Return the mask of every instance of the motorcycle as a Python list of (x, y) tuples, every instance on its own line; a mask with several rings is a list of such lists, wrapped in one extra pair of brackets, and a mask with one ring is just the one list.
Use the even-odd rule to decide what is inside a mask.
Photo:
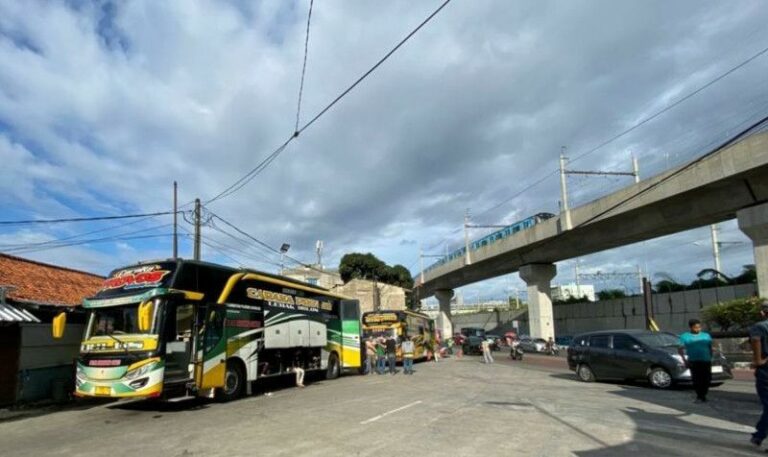
[(560, 352), (560, 350), (558, 346), (556, 345), (552, 345), (552, 346), (546, 349), (546, 354), (552, 356), (559, 356)]
[(510, 357), (514, 360), (521, 361), (523, 360), (524, 352), (521, 347), (517, 344), (513, 343), (512, 347), (510, 351)]

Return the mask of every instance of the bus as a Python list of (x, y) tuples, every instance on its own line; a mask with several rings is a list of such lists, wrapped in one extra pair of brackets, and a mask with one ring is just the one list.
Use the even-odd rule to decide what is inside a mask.
[[(363, 335), (364, 339), (381, 336), (395, 337), (400, 340), (404, 337), (413, 337), (415, 349), (414, 359), (427, 359), (428, 348), (434, 348), (436, 344), (434, 328), (434, 322), (428, 315), (408, 310), (382, 310), (363, 313)], [(397, 360), (402, 362), (402, 354), (398, 348), (397, 355)]]
[[(361, 370), (363, 354), (360, 350), (361, 332), (359, 303), (316, 286), (255, 270), (237, 269), (200, 261), (170, 259), (144, 263), (114, 270), (105, 281), (96, 295), (83, 301), (83, 306), (89, 313), (76, 365), (75, 396), (125, 398), (126, 397), (178, 399), (198, 396), (230, 400), (250, 393), (252, 381), (292, 373), (295, 368), (324, 372), (327, 378), (336, 378), (345, 370)], [(67, 314), (60, 314), (54, 320), (53, 337), (62, 337)]]

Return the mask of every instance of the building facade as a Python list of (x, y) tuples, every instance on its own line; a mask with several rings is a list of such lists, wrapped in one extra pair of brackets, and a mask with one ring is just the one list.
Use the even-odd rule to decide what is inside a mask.
[(551, 291), (551, 297), (552, 301), (564, 301), (573, 298), (580, 298), (586, 296), (588, 300), (592, 302), (596, 301), (595, 289), (593, 285), (585, 284), (579, 284), (571, 283), (569, 284), (552, 286)]
[[(85, 314), (79, 309), (82, 299), (95, 293), (101, 287), (104, 278), (100, 276), (3, 254), (0, 254), (0, 405), (34, 401), (51, 398), (61, 400), (74, 390), (74, 359), (78, 356), (80, 341), (84, 328)], [(51, 335), (51, 319), (62, 310), (69, 312), (68, 324), (62, 339), (54, 340)]]

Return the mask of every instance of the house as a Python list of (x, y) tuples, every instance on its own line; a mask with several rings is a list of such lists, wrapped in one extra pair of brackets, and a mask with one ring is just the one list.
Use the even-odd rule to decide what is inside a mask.
[[(0, 405), (40, 400), (49, 398), (62, 399), (73, 389), (74, 369), (73, 361), (78, 355), (80, 341), (84, 327), (85, 316), (79, 306), (83, 298), (95, 294), (105, 279), (101, 276), (0, 253)], [(63, 310), (69, 311), (68, 324), (63, 338), (55, 341), (51, 335), (51, 319)]]
[(389, 310), (402, 310), (406, 309), (407, 295), (408, 290), (397, 286), (368, 280), (358, 279), (353, 279), (348, 282), (340, 286), (336, 286), (333, 291), (340, 294), (360, 301), (360, 306), (361, 312), (366, 312), (380, 310), (384, 309)]

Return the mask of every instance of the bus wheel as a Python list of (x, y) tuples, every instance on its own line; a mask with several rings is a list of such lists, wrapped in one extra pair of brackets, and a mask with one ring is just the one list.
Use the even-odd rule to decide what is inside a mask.
[(340, 367), (338, 355), (336, 353), (332, 353), (329, 355), (326, 375), (326, 379), (335, 379), (339, 377), (340, 373)]
[(239, 398), (243, 393), (245, 385), (245, 377), (242, 369), (239, 364), (229, 361), (226, 363), (226, 369), (224, 382), (224, 386), (219, 391), (218, 399), (225, 402)]

